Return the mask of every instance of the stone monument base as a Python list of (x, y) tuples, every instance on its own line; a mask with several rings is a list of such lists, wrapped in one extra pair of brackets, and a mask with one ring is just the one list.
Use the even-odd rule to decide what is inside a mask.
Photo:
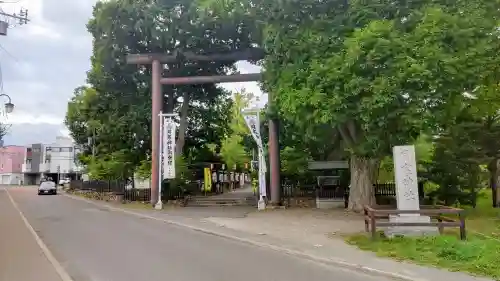
[(266, 208), (266, 203), (264, 199), (262, 198), (260, 198), (258, 202), (258, 210), (265, 210)]
[[(393, 226), (388, 228), (385, 232), (385, 236), (391, 238), (398, 236), (430, 236), (439, 234), (438, 228), (435, 226)], [(403, 215), (390, 215), (389, 222), (400, 223), (429, 223), (432, 219), (428, 216), (423, 216), (416, 214), (405, 214)]]

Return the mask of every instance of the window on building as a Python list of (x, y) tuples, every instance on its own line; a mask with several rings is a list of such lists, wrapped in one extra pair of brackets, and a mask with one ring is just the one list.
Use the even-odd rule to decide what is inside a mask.
[(60, 148), (61, 150), (61, 152), (72, 152), (72, 147), (64, 147)]

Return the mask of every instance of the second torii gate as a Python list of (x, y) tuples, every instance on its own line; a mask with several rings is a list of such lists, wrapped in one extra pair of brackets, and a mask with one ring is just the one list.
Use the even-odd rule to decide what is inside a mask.
[[(200, 62), (217, 61), (235, 62), (242, 60), (247, 60), (256, 61), (264, 58), (265, 54), (263, 50), (259, 48), (251, 48), (240, 51), (228, 53), (205, 55), (199, 55), (189, 52), (184, 52), (176, 51), (172, 54), (134, 54), (128, 55), (126, 59), (128, 64), (144, 65), (152, 65), (152, 153), (151, 202), (153, 206), (158, 202), (159, 180), (159, 171), (160, 165), (159, 161), (160, 133), (160, 120), (159, 115), (162, 111), (163, 101), (162, 85), (210, 84), (212, 83), (245, 82), (259, 81), (263, 78), (261, 73), (225, 75), (217, 76), (168, 77), (162, 77), (163, 70), (162, 65), (170, 63), (178, 63), (184, 61)], [(280, 205), (280, 190), (281, 186), (280, 181), (280, 167), (277, 123), (276, 120), (269, 120), (269, 148), (271, 204)]]

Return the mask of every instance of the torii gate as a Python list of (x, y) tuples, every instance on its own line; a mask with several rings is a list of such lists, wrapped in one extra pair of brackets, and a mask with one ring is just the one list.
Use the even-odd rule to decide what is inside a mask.
[[(233, 62), (243, 60), (251, 60), (256, 61), (264, 58), (265, 54), (263, 50), (259, 48), (249, 48), (244, 50), (227, 53), (223, 53), (207, 55), (197, 55), (191, 52), (186, 52), (176, 51), (171, 54), (131, 54), (126, 57), (127, 64), (146, 65), (152, 65), (152, 164), (151, 202), (153, 206), (158, 202), (159, 180), (159, 171), (160, 165), (159, 156), (161, 152), (159, 151), (160, 143), (160, 115), (163, 105), (163, 100), (162, 85), (210, 84), (215, 83), (240, 82), (246, 82), (259, 81), (263, 78), (261, 73), (242, 74), (238, 74), (215, 76), (170, 77), (162, 77), (162, 65), (170, 63), (176, 63), (184, 61), (200, 62), (203, 61), (222, 61)], [(269, 150), (270, 172), (271, 205), (280, 205), (280, 186), (280, 167), (278, 137), (278, 130), (276, 120), (269, 120)], [(273, 100), (269, 98), (270, 103)]]

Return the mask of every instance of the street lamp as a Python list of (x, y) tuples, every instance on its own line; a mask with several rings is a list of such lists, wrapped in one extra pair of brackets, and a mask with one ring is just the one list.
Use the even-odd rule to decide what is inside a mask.
[(4, 96), (8, 98), (8, 102), (4, 104), (6, 113), (12, 113), (14, 109), (14, 105), (11, 101), (11, 97), (9, 95), (5, 94), (0, 94), (0, 96)]

